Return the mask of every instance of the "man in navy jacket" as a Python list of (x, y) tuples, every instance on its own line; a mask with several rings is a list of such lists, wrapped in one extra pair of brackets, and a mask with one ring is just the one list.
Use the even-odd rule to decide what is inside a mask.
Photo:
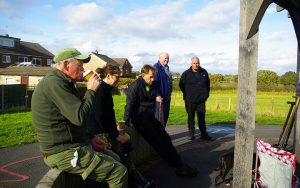
[(161, 52), (159, 56), (159, 60), (158, 62), (154, 64), (155, 72), (155, 76), (154, 80), (156, 84), (157, 88), (156, 101), (156, 117), (162, 124), (162, 125), (166, 126), (168, 120), (170, 108), (171, 95), (172, 89), (172, 76), (168, 66), (169, 58), (169, 54), (165, 52)]
[(156, 119), (154, 114), (155, 108), (155, 100), (157, 89), (155, 83), (154, 84), (155, 71), (154, 67), (145, 64), (141, 70), (141, 76), (132, 83), (129, 87), (126, 93), (126, 103), (124, 115), (125, 124), (129, 126), (132, 124), (137, 132), (141, 135), (168, 164), (175, 169), (175, 173), (180, 176), (193, 176), (197, 175), (198, 171), (196, 168), (193, 168), (186, 164), (176, 150), (172, 143), (171, 138), (160, 122)]
[(182, 74), (179, 84), (180, 89), (183, 93), (183, 98), (185, 101), (185, 107), (188, 114), (188, 126), (190, 138), (192, 140), (194, 139), (195, 125), (195, 113), (197, 112), (198, 124), (199, 130), (200, 128), (201, 135), (200, 139), (207, 140), (212, 140), (212, 138), (208, 135), (206, 131), (205, 114), (205, 105), (206, 101), (209, 96), (210, 88), (210, 80), (208, 74), (206, 70), (200, 66), (200, 62), (199, 58), (195, 56), (191, 60), (191, 67)]

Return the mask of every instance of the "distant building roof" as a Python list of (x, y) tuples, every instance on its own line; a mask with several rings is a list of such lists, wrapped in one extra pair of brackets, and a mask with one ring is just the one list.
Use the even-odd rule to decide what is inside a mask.
[(92, 53), (107, 63), (111, 65), (119, 66), (119, 65), (116, 61), (111, 58), (108, 57), (108, 56), (101, 54), (97, 54), (99, 53), (92, 52)]
[(1, 69), (0, 70), (0, 75), (4, 75), (21, 76), (44, 76), (52, 70), (54, 69), (51, 67), (41, 67), (43, 66), (37, 67), (18, 67), (12, 66), (14, 67), (9, 67)]
[(127, 61), (132, 68), (132, 66), (129, 62), (127, 58), (111, 58), (118, 63), (118, 64), (122, 66), (123, 66)]
[[(20, 42), (19, 47), (9, 48), (11, 47), (0, 46), (0, 53), (7, 54), (31, 56), (44, 57), (54, 58), (53, 57), (55, 56), (53, 54), (39, 44), (30, 42), (20, 41), (20, 39), (7, 36), (4, 36), (0, 35), (1, 38), (10, 38)], [(16, 43), (15, 45), (17, 45)]]

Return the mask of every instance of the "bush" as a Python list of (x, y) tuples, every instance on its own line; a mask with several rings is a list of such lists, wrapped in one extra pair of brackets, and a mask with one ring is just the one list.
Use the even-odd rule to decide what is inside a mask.
[(280, 83), (284, 85), (294, 85), (295, 87), (297, 79), (297, 74), (294, 72), (290, 71), (288, 72), (287, 72), (280, 77)]
[(268, 70), (259, 70), (257, 73), (257, 83), (260, 84), (277, 84), (279, 81), (279, 77), (276, 72)]
[(129, 86), (132, 82), (136, 80), (135, 78), (120, 78), (119, 83), (118, 81), (117, 87), (124, 85), (125, 85)]
[(223, 75), (219, 74), (212, 74), (214, 75), (209, 75), (210, 81), (212, 84), (219, 83), (224, 80), (224, 79)]

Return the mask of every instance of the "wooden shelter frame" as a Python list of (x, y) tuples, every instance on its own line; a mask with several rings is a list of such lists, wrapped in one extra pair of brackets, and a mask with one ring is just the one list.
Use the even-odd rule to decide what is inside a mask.
[[(299, 44), (300, 34), (300, 4), (299, 0), (240, 0), (240, 23), (239, 46), (239, 65), (238, 88), (237, 111), (236, 123), (234, 164), (233, 175), (233, 187), (238, 188), (251, 187), (252, 174), (251, 170), (252, 166), (252, 160), (254, 144), (255, 119), (256, 97), (257, 75), (258, 49), (258, 31), (259, 25), (266, 10), (271, 3), (275, 3), (289, 12), (295, 31), (298, 43), (297, 54), (297, 75), (296, 96), (300, 96), (300, 86), (299, 82), (300, 62)], [(296, 155), (300, 156), (300, 112), (298, 107), (296, 117), (295, 151)]]

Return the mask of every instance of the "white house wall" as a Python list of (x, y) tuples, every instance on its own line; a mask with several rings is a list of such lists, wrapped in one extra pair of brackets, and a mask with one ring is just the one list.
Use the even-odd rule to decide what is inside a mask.
[(0, 75), (0, 83), (1, 85), (16, 84), (20, 84), (21, 80), (20, 76), (14, 76)]
[[(21, 84), (21, 76), (14, 76), (4, 75), (0, 75), (0, 85), (17, 84)], [(38, 82), (45, 76), (29, 76), (28, 81), (28, 85), (30, 86), (34, 86), (38, 84)]]
[(100, 67), (101, 68), (103, 68), (107, 63), (95, 55), (93, 54), (91, 54), (91, 58), (89, 62), (84, 64), (84, 66), (83, 64), (84, 70), (91, 70), (95, 72), (96, 69)]
[(36, 86), (43, 77), (44, 76), (29, 76), (29, 85), (32, 86)]

